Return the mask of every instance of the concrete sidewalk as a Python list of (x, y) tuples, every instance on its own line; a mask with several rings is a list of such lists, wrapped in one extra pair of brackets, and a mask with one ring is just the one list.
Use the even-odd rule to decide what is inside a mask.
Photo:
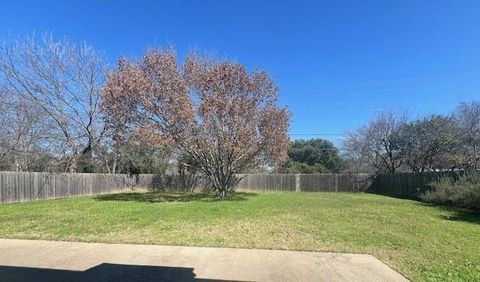
[(371, 255), (286, 251), (191, 247), (158, 246), (154, 245), (132, 245), (64, 242), (0, 239), (0, 281), (151, 281), (310, 281), (407, 281), (405, 278)]

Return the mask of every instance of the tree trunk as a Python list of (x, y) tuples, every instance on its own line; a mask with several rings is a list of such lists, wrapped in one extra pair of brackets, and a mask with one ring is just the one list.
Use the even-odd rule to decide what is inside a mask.
[(84, 168), (79, 167), (79, 163), (82, 158), (91, 152), (92, 148), (92, 143), (90, 140), (87, 145), (79, 152), (78, 153), (74, 153), (70, 162), (69, 169), (70, 173), (82, 172), (82, 169)]
[(222, 189), (220, 192), (219, 196), (220, 198), (224, 198), (226, 196), (227, 192), (225, 189)]
[(217, 197), (222, 198), (226, 197), (230, 191), (231, 192), (233, 190), (240, 180), (239, 178), (234, 175), (236, 174), (224, 174), (218, 173), (220, 174), (210, 175), (209, 179), (212, 184), (217, 196)]
[(68, 167), (68, 171), (71, 173), (76, 173), (78, 169), (78, 163), (79, 155), (78, 153), (74, 153), (74, 154), (69, 162)]

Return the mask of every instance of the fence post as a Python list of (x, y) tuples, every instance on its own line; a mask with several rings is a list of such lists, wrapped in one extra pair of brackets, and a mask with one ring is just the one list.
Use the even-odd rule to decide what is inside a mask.
[(295, 174), (295, 190), (296, 192), (300, 192), (301, 191), (300, 186), (300, 174)]
[(339, 185), (338, 181), (339, 183), (338, 178), (338, 174), (335, 174), (335, 192), (338, 192), (338, 183)]

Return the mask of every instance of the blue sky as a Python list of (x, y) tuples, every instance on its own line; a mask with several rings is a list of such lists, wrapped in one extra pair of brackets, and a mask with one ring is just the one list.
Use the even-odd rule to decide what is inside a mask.
[(383, 110), (407, 110), (416, 116), (450, 112), (459, 102), (480, 99), (480, 1), (384, 1), (184, 1), (17, 1), (4, 1), (0, 9), (0, 39), (5, 40), (13, 36), (52, 31), (55, 36), (65, 36), (75, 41), (86, 41), (98, 49), (103, 50), (113, 65), (119, 55), (140, 56), (149, 45), (175, 45), (180, 56), (184, 56), (192, 47), (215, 52), (222, 57), (226, 56), (245, 64), (251, 69), (263, 68), (270, 72), (280, 87), (280, 102), (288, 106), (293, 114), (291, 133), (294, 138), (324, 137), (339, 143), (339, 135), (354, 129), (367, 121), (377, 112)]

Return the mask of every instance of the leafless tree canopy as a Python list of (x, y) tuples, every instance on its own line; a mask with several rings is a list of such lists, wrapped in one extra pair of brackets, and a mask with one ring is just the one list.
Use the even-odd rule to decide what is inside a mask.
[(400, 149), (399, 136), (401, 130), (408, 120), (406, 114), (398, 115), (392, 112), (385, 112), (378, 115), (365, 126), (361, 127), (355, 132), (348, 135), (345, 144), (347, 150), (351, 158), (357, 159), (371, 167), (375, 172), (393, 173), (402, 165), (403, 161)]
[(458, 139), (461, 141), (460, 146), (460, 152), (463, 157), (461, 161), (461, 165), (472, 168), (476, 170), (480, 169), (480, 101), (473, 101), (469, 103), (462, 103), (459, 105), (454, 113), (454, 117), (459, 125)]
[(457, 129), (453, 119), (449, 116), (432, 115), (416, 120), (412, 121), (404, 125), (399, 135), (400, 152), (405, 163), (411, 171), (416, 172), (432, 171), (438, 169), (449, 169), (456, 166), (456, 149), (458, 144)]
[[(80, 164), (83, 158), (89, 158), (95, 148), (99, 143), (105, 131), (103, 119), (99, 110), (100, 92), (104, 79), (105, 65), (100, 55), (92, 48), (85, 44), (78, 46), (66, 40), (55, 41), (50, 35), (44, 35), (40, 41), (34, 38), (20, 39), (8, 44), (3, 44), (0, 48), (0, 75), (4, 93), (15, 101), (22, 103), (16, 105), (17, 111), (21, 111), (24, 119), (31, 123), (40, 122), (49, 126), (49, 135), (46, 141), (43, 136), (37, 136), (48, 143), (42, 143), (59, 159), (66, 158), (65, 170), (72, 172), (81, 171)], [(28, 128), (35, 130), (33, 124), (29, 124)], [(23, 119), (20, 123), (28, 122)]]
[(450, 170), (478, 170), (480, 158), (480, 103), (476, 101), (468, 103), (461, 103), (451, 115), (433, 115), (413, 120), (407, 120), (406, 116), (392, 113), (384, 113), (376, 117), (367, 125), (350, 134), (345, 142), (346, 156), (360, 164), (367, 164), (371, 173), (393, 173), (399, 171), (411, 171), (416, 172)]

